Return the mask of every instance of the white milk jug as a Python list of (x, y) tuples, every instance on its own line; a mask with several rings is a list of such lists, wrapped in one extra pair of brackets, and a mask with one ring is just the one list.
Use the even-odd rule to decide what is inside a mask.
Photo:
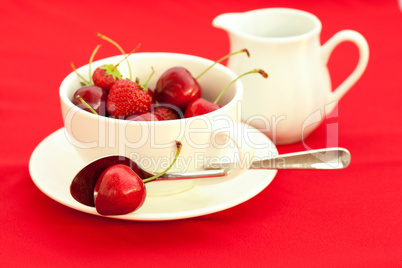
[[(239, 75), (256, 68), (260, 68), (266, 71), (269, 75), (268, 79), (261, 79), (251, 76), (247, 76), (241, 79), (244, 85), (244, 97), (242, 103), (242, 120), (266, 134), (275, 144), (286, 144), (301, 141), (311, 133), (334, 108), (345, 93), (353, 86), (363, 73), (368, 63), (369, 53), (368, 45), (364, 37), (356, 31), (344, 30), (337, 33), (321, 46), (320, 42), (321, 22), (317, 17), (304, 11), (286, 8), (267, 8), (240, 13), (229, 13), (220, 15), (213, 20), (213, 26), (226, 30), (229, 36), (231, 53), (244, 48), (249, 49), (250, 57), (239, 55), (229, 58), (227, 66)], [(359, 53), (359, 59), (355, 69), (336, 89), (332, 90), (327, 63), (332, 52), (337, 45), (345, 41), (353, 42), (357, 46)]]

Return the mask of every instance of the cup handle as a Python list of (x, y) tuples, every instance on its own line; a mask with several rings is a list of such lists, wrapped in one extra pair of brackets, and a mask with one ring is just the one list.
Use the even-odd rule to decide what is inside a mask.
[(226, 132), (220, 131), (219, 129), (212, 132), (212, 136), (211, 140), (218, 141), (224, 141), (224, 143), (229, 139), (233, 142), (237, 149), (238, 153), (238, 165), (236, 165), (236, 168), (228, 172), (226, 176), (222, 177), (210, 178), (204, 178), (201, 180), (196, 180), (193, 182), (197, 185), (209, 185), (224, 182), (229, 180), (243, 173), (248, 170), (252, 162), (255, 155), (255, 148), (244, 139), (245, 135), (249, 135), (248, 131), (252, 131), (250, 127), (244, 124), (240, 123), (234, 123), (233, 134), (232, 136)]
[(348, 41), (352, 42), (357, 46), (359, 53), (359, 59), (357, 64), (355, 68), (352, 72), (332, 93), (331, 101), (339, 101), (344, 95), (357, 81), (361, 77), (367, 66), (369, 57), (369, 47), (367, 42), (365, 38), (359, 33), (355, 31), (351, 30), (342, 30), (330, 38), (322, 47), (322, 58), (325, 64), (327, 64), (330, 56), (336, 46), (343, 42)]

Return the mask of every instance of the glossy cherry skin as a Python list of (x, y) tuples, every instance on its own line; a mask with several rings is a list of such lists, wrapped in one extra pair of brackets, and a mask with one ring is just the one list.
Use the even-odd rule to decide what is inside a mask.
[(101, 174), (109, 167), (118, 164), (123, 164), (130, 167), (133, 171), (141, 177), (141, 179), (145, 179), (145, 175), (135, 162), (130, 159), (125, 157), (113, 156), (104, 157), (90, 163), (77, 173), (72, 182), (70, 186), (70, 192), (73, 198), (77, 201), (83, 204), (88, 206), (95, 207), (94, 198), (94, 189), (97, 182)]
[(182, 67), (173, 67), (164, 72), (158, 80), (154, 91), (156, 99), (159, 103), (164, 104), (168, 104), (172, 105), (176, 107), (184, 112), (190, 102), (196, 99), (201, 97), (201, 88), (197, 81), (191, 74), (188, 70)]
[(89, 105), (100, 115), (105, 116), (107, 115), (106, 106), (107, 94), (104, 89), (101, 88), (97, 86), (91, 86), (93, 85), (89, 86), (85, 86), (78, 89), (75, 93), (73, 97), (72, 102), (77, 106), (86, 111), (91, 112), (89, 108), (88, 108), (82, 103), (77, 100), (77, 95), (81, 96), (85, 101), (88, 105)]
[(202, 98), (198, 98), (190, 103), (187, 108), (184, 114), (184, 118), (188, 118), (209, 113), (221, 108), (221, 106), (217, 104), (215, 104), (207, 100)]
[(141, 207), (145, 200), (146, 194), (146, 189), (144, 184), (139, 175), (135, 173), (132, 169), (125, 165), (118, 164), (110, 167), (103, 171), (96, 184), (94, 190), (94, 197), (95, 207), (98, 213), (102, 215), (122, 215), (130, 213)]

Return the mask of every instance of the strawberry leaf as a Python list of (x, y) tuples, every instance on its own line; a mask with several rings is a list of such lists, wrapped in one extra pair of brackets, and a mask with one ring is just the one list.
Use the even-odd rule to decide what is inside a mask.
[(114, 65), (110, 64), (109, 65), (105, 65), (100, 67), (102, 69), (106, 70), (106, 75), (112, 75), (113, 79), (117, 79), (115, 78), (121, 79), (122, 77), (119, 71)]

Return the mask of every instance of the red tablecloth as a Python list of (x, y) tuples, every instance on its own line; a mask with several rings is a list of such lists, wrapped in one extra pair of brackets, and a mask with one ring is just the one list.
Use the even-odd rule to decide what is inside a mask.
[[(189, 266), (194, 267), (293, 267), (394, 267), (402, 265), (402, 141), (401, 109), (402, 87), (402, 13), (397, 0), (375, 1), (257, 1), (117, 1), (107, 2), (74, 0), (57, 3), (50, 1), (5, 1), (0, 2), (0, 105), (1, 127), (0, 172), (1, 176), (0, 199), (0, 267), (38, 267), (47, 266), (68, 267), (97, 265), (171, 267)], [(288, 7), (306, 10), (318, 16), (323, 24), (322, 43), (338, 31), (345, 29), (355, 29), (365, 36), (370, 46), (370, 58), (368, 67), (362, 78), (340, 102), (337, 117), (331, 121), (338, 124), (339, 146), (347, 148), (352, 154), (352, 163), (347, 169), (336, 171), (281, 170), (268, 187), (251, 200), (227, 210), (191, 219), (163, 222), (136, 222), (115, 220), (82, 213), (60, 204), (43, 194), (32, 181), (28, 169), (29, 158), (35, 147), (48, 135), (62, 126), (58, 95), (58, 87), (64, 76), (71, 71), (69, 64), (73, 60), (77, 67), (87, 63), (91, 52), (98, 40), (93, 33), (101, 32), (116, 39), (126, 49), (141, 43), (141, 51), (160, 51), (186, 53), (216, 59), (229, 52), (228, 36), (223, 31), (212, 27), (211, 20), (221, 13), (252, 10), (267, 7)], [(337, 49), (329, 64), (334, 85), (342, 81), (354, 66), (356, 57), (356, 48), (345, 43)], [(304, 142), (313, 148), (326, 147), (326, 122)], [(303, 143), (277, 147), (280, 153), (304, 150)], [(98, 54), (98, 58), (118, 54), (115, 47), (104, 45)]]

